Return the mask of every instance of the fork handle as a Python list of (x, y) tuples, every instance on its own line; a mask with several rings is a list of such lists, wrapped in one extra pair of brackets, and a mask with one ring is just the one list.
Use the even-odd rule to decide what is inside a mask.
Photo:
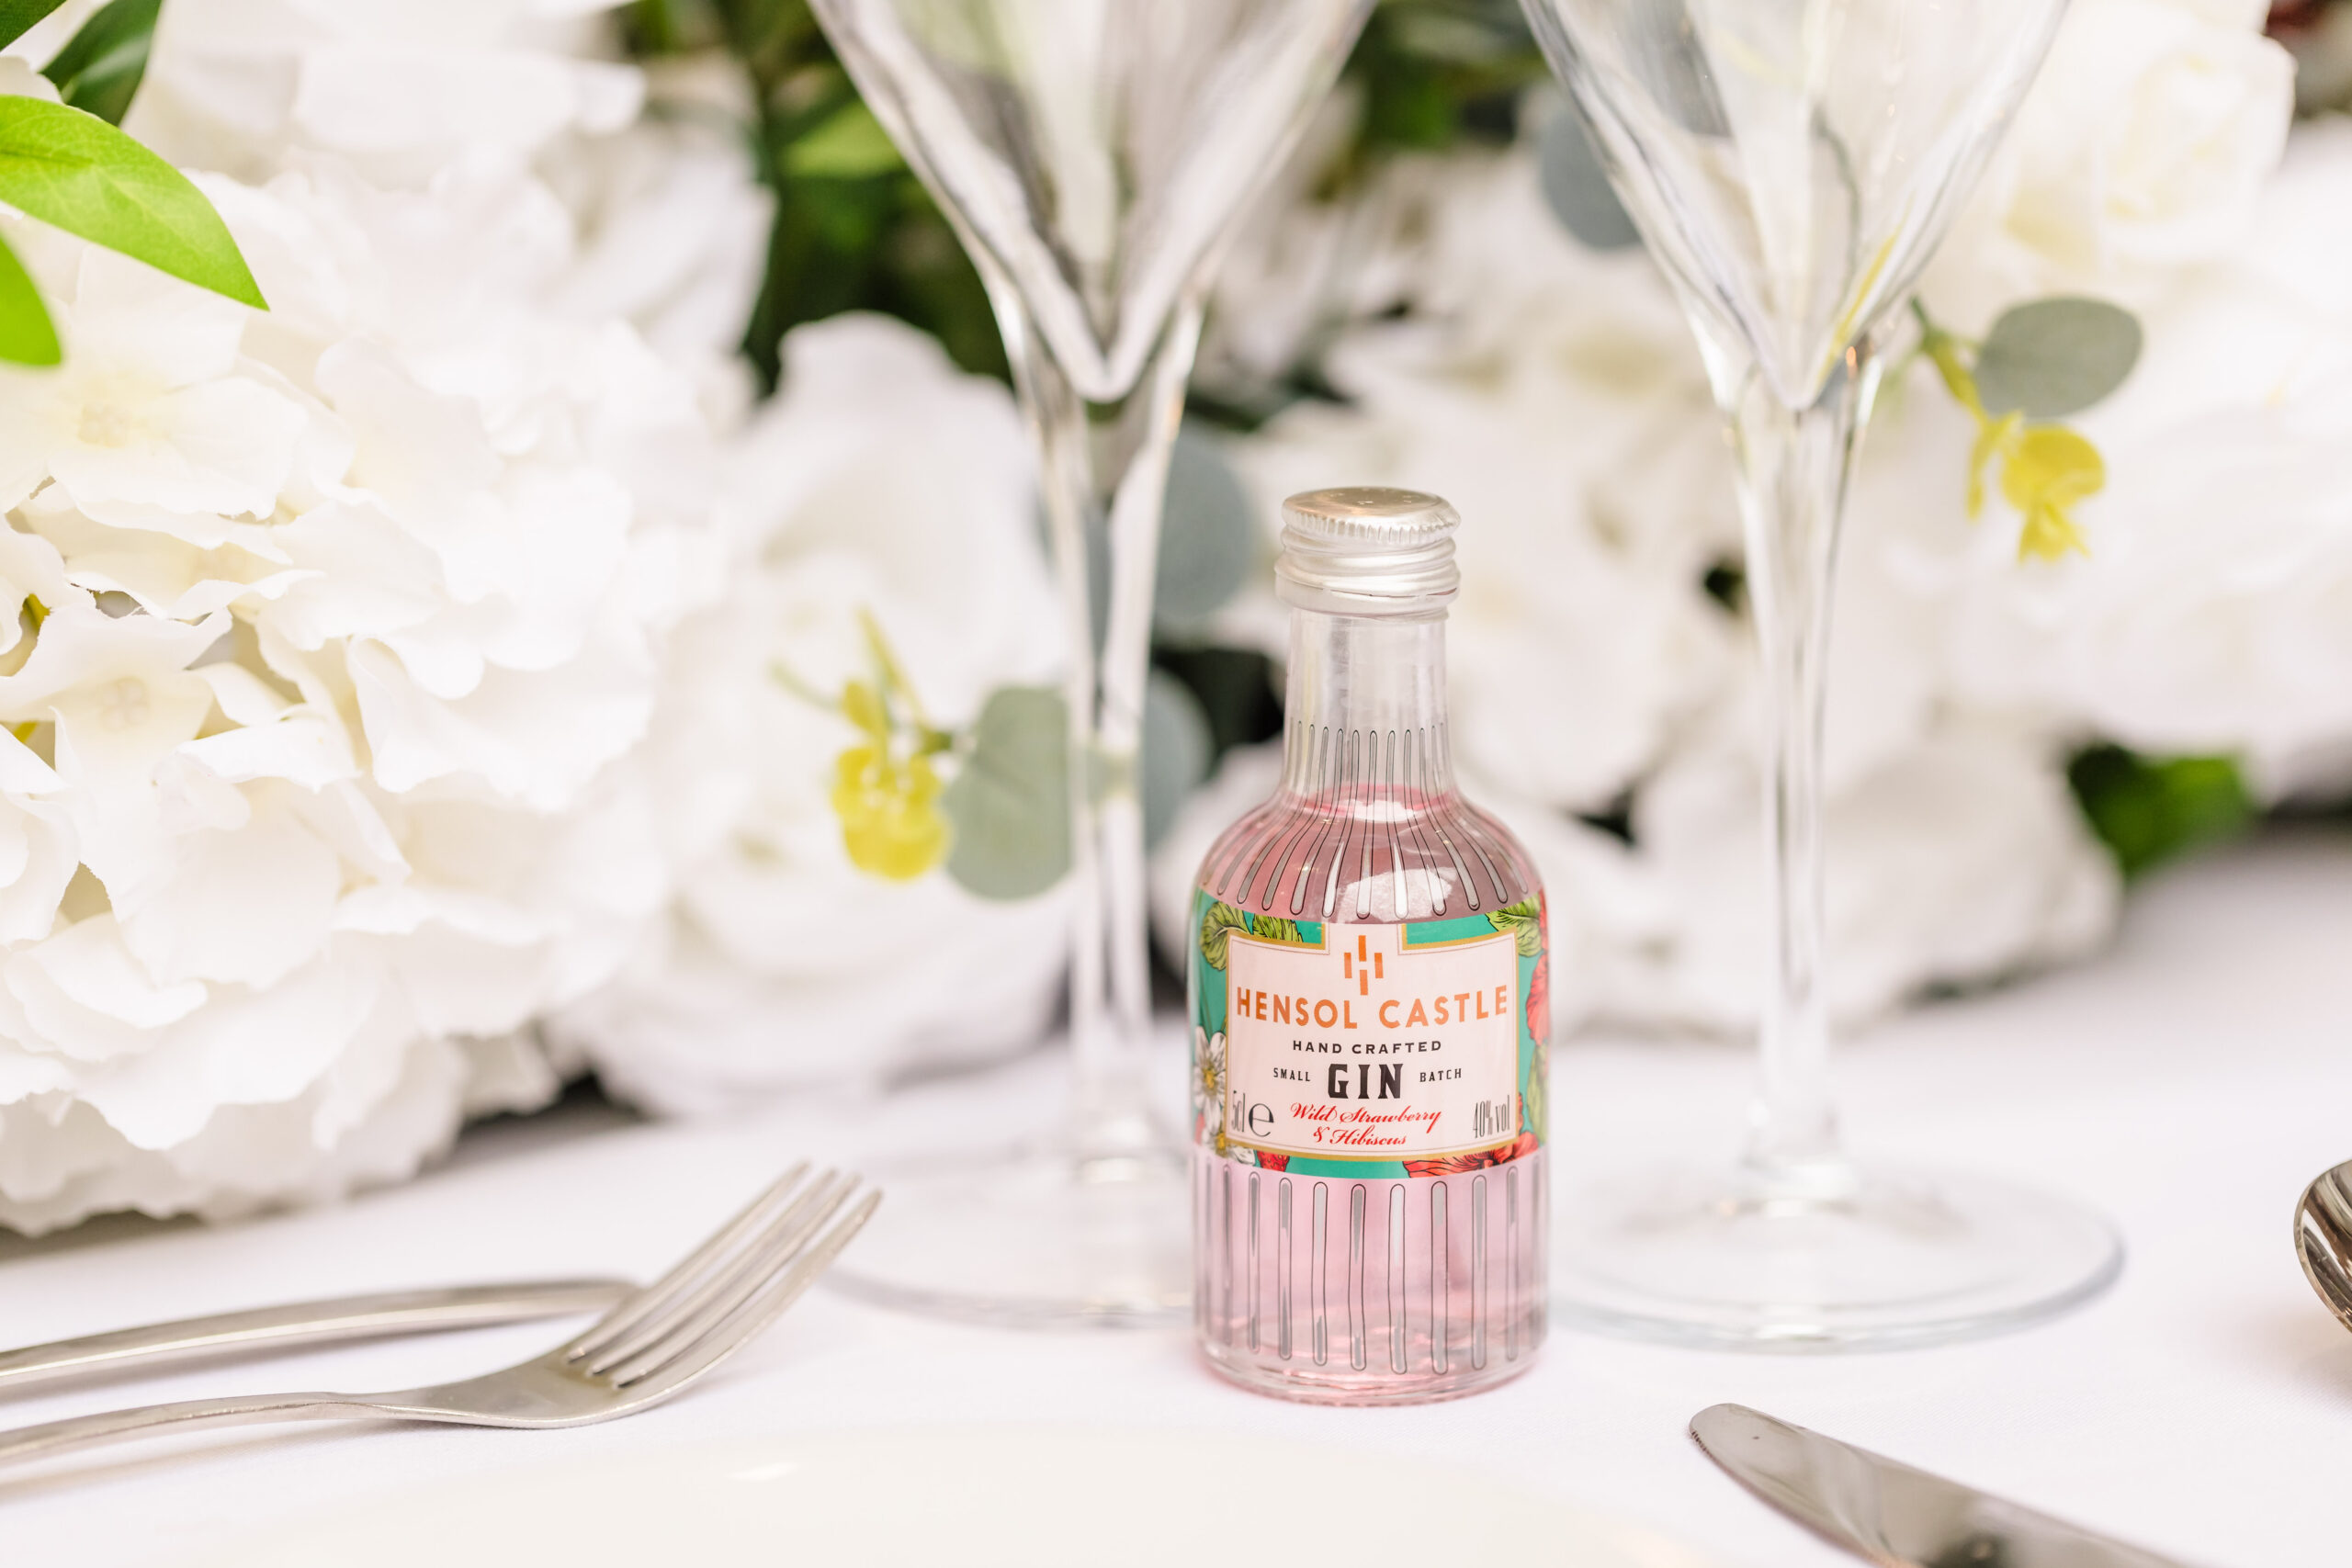
[(619, 1280), (562, 1280), (401, 1291), (290, 1303), (123, 1329), (0, 1352), (0, 1400), (25, 1387), (44, 1386), (125, 1372), (145, 1372), (192, 1361), (405, 1334), (486, 1325), (609, 1308), (636, 1288)]
[(33, 1461), (76, 1450), (138, 1437), (268, 1422), (326, 1419), (402, 1419), (408, 1415), (398, 1404), (399, 1395), (381, 1404), (344, 1394), (296, 1393), (181, 1401), (90, 1415), (0, 1432), (0, 1465)]

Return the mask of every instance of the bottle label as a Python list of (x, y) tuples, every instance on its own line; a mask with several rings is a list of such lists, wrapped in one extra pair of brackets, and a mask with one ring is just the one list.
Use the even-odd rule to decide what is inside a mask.
[(1541, 1144), (1545, 985), (1543, 917), (1538, 898), (1483, 917), (1406, 923), (1321, 924), (1251, 916), (1203, 897), (1196, 1009), (1196, 1132), (1229, 1156), (1287, 1168), (1290, 1159), (1401, 1162), (1405, 1174), (1437, 1174), (1514, 1158)]

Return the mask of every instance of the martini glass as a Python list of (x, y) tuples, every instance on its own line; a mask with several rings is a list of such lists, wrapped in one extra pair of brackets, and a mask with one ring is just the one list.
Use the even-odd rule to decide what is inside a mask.
[[(1190, 1303), (1185, 1150), (1150, 1111), (1141, 1077), (1150, 1017), (1144, 851), (1137, 766), (1163, 491), (1211, 270), (1245, 198), (1286, 153), (1339, 72), (1372, 0), (814, 0), (814, 10), (866, 101), (953, 222), (986, 284), (1041, 463), (1042, 491), (1072, 664), (1068, 680), (1073, 899), (1070, 1020), (1077, 1092), (1057, 1134), (992, 1153), (933, 1156), (890, 1173), (890, 1201), (835, 1280), (867, 1297), (950, 1315), (1030, 1324), (1147, 1322), (1182, 1317)], [(953, 496), (942, 496), (941, 526), (955, 526)]]
[(1828, 1034), (1822, 987), (1821, 742), (1831, 584), (1844, 493), (1899, 310), (2046, 52), (2064, 0), (1522, 0), (1545, 54), (1566, 84), (1616, 188), (1689, 315), (1736, 457), (1750, 597), (1764, 667), (1770, 978), (1760, 1032), (1761, 1079), (1745, 1156), (1725, 1168), (1664, 1168), (1573, 1191), (1562, 1201), (1553, 1294), (1565, 1317), (1611, 1331), (1698, 1343), (1800, 1350), (1922, 1343), (1998, 1330), (2059, 1311), (2103, 1288), (2120, 1270), (2120, 1246), (2105, 1222), (2069, 1202), (1986, 1178), (1857, 1168), (1842, 1154), (1827, 1080)]

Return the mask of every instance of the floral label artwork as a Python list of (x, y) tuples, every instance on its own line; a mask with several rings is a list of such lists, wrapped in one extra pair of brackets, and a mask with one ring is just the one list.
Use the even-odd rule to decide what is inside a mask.
[(1204, 913), (1203, 991), (1222, 990), (1222, 1009), (1203, 994), (1195, 1045), (1202, 1061), (1203, 1134), (1237, 1156), (1286, 1168), (1291, 1159), (1396, 1162), (1400, 1174), (1433, 1175), (1499, 1163), (1538, 1146), (1541, 1133), (1521, 1088), (1535, 1055), (1529, 1024), (1545, 1002), (1540, 913), (1518, 908), (1490, 917), (1408, 923), (1307, 924), (1245, 918), (1227, 925), (1211, 903)]

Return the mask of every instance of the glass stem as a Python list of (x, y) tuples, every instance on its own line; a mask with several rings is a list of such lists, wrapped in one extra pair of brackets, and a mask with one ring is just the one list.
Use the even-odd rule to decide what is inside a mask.
[(1819, 1194), (1842, 1189), (1851, 1181), (1839, 1147), (1828, 1069), (1829, 1029), (1821, 972), (1825, 919), (1821, 775), (1831, 603), (1840, 523), (1847, 486), (1880, 374), (1880, 364), (1867, 344), (1852, 347), (1812, 406), (1792, 410), (1751, 369), (1728, 389), (1717, 380), (1736, 449), (1747, 554), (1748, 596), (1760, 646), (1764, 681), (1764, 800), (1770, 967), (1759, 1028), (1760, 1085), (1753, 1108), (1747, 1168), (1769, 1188)]
[(1131, 391), (1114, 402), (1091, 402), (1072, 385), (1012, 288), (992, 288), (1019, 397), (1041, 457), (1042, 494), (1071, 660), (1064, 689), (1069, 715), (1072, 922), (1070, 1021), (1076, 1070), (1075, 1141), (1080, 1161), (1128, 1159), (1172, 1144), (1150, 1115), (1143, 1072), (1150, 1024), (1150, 980), (1139, 757), (1148, 678), (1159, 542), (1168, 470), (1202, 322), (1197, 293), (1181, 301)]

